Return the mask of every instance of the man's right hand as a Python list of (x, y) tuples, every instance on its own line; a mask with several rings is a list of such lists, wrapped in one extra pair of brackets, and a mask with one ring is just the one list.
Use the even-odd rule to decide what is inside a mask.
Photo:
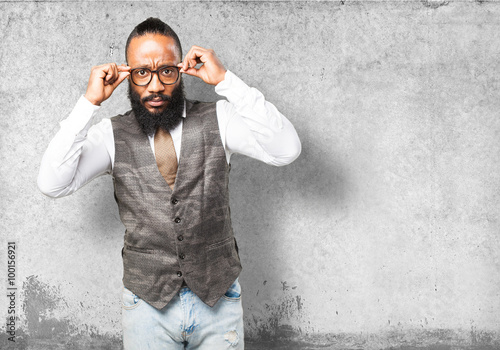
[(92, 68), (85, 97), (88, 100), (94, 105), (99, 106), (104, 101), (109, 98), (118, 85), (130, 75), (130, 67), (123, 64), (118, 66), (116, 63), (110, 63), (97, 66)]

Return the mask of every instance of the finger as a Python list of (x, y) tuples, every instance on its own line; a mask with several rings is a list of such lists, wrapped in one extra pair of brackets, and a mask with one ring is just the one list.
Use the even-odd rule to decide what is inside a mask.
[(124, 64), (122, 64), (117, 67), (117, 68), (119, 72), (126, 72), (131, 70), (131, 67)]
[(191, 66), (186, 69), (182, 68), (180, 68), (179, 73), (183, 73), (191, 75), (195, 75), (197, 76), (200, 75), (196, 72), (199, 72), (201, 68), (202, 70), (203, 68), (202, 66), (197, 68), (195, 67), (191, 67)]
[(197, 64), (198, 62), (196, 57), (193, 58), (192, 56), (188, 58), (187, 56), (185, 60), (184, 61), (184, 67), (182, 67), (186, 70), (190, 68), (194, 68)]
[(192, 54), (191, 54), (193, 47), (191, 47), (187, 54), (185, 56), (182, 62), (182, 68), (183, 70), (187, 70), (189, 68), (189, 64), (188, 61)]
[(112, 85), (113, 85), (114, 89), (115, 88), (123, 82), (130, 74), (129, 72), (120, 72), (117, 78)]
[(207, 52), (207, 50), (201, 47), (197, 46), (192, 46), (189, 51), (186, 55), (183, 61), (183, 67), (185, 71), (189, 68), (194, 68), (198, 63), (202, 63), (204, 61), (200, 58)]
[(180, 65), (180, 72), (183, 73), (190, 69), (200, 69), (195, 67), (200, 63), (202, 63), (202, 61), (198, 59), (194, 59), (196, 60), (188, 60), (178, 65)]
[(105, 79), (107, 74), (108, 68), (107, 69), (108, 65), (106, 63), (105, 65), (101, 65), (92, 67), (91, 74), (91, 78), (94, 79)]
[(194, 59), (199, 63), (204, 63), (208, 60), (210, 59), (211, 55), (213, 55), (214, 51), (210, 49), (207, 49), (199, 47), (193, 47), (192, 50), (191, 55), (192, 53), (192, 59)]
[(186, 74), (197, 77), (199, 77), (199, 70), (195, 68), (189, 68), (185, 70), (183, 69), (181, 69), (180, 72)]
[(111, 63), (110, 66), (110, 68), (107, 75), (105, 80), (107, 83), (108, 84), (113, 84), (118, 77), (118, 65), (117, 67), (116, 63)]
[(114, 63), (110, 63), (112, 64), (109, 64), (106, 76), (104, 80), (104, 86), (109, 85), (114, 83), (118, 76), (118, 69), (116, 64)]
[(103, 78), (103, 82), (104, 86), (105, 86), (109, 85), (109, 81), (112, 75), (112, 69), (110, 65), (103, 69), (104, 74), (105, 74)]

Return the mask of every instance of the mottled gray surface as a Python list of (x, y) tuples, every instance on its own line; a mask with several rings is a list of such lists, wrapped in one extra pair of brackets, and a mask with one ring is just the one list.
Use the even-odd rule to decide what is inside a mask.
[[(303, 142), (303, 154), (293, 165), (276, 169), (242, 157), (233, 158), (231, 186), (233, 222), (244, 268), (241, 278), (244, 296), (246, 334), (250, 349), (500, 349), (500, 214), (500, 97), (500, 3), (493, 1), (346, 1), (328, 2), (0, 2), (0, 133), (1, 214), (0, 283), (6, 285), (6, 241), (17, 241), (18, 340), (13, 349), (120, 349), (121, 248), (123, 235), (109, 177), (99, 178), (70, 197), (56, 200), (43, 197), (35, 186), (38, 166), (45, 147), (86, 86), (91, 66), (110, 61), (123, 62), (124, 43), (133, 26), (149, 16), (160, 16), (177, 31), (186, 50), (193, 44), (214, 48), (226, 66), (251, 85), (259, 88), (294, 124)], [(125, 85), (102, 108), (97, 119), (128, 110)], [(189, 78), (185, 82), (191, 98), (214, 100), (218, 95), (200, 82)], [(7, 298), (0, 296), (0, 318), (6, 318)], [(0, 335), (3, 350), (6, 342), (3, 322)]]

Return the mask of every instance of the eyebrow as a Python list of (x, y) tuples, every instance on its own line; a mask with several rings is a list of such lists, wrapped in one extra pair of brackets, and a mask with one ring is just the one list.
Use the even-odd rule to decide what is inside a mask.
[[(150, 64), (146, 64), (142, 65), (139, 65), (135, 68), (131, 68), (133, 69), (142, 68), (146, 68), (152, 70), (152, 65)], [(160, 64), (159, 63), (158, 68), (168, 66), (176, 67), (176, 64), (172, 63), (173, 62), (169, 62), (165, 64)]]

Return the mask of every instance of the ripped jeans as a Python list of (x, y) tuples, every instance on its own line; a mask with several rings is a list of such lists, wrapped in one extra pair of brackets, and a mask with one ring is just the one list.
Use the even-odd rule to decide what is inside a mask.
[(243, 312), (241, 301), (241, 289), (238, 279), (236, 280), (223, 297), (212, 308), (203, 303), (189, 288), (185, 287), (162, 309), (158, 310), (148, 304), (127, 289), (123, 289), (122, 310), (123, 338), (124, 350), (175, 350), (179, 349), (216, 350), (240, 350), (244, 349)]

